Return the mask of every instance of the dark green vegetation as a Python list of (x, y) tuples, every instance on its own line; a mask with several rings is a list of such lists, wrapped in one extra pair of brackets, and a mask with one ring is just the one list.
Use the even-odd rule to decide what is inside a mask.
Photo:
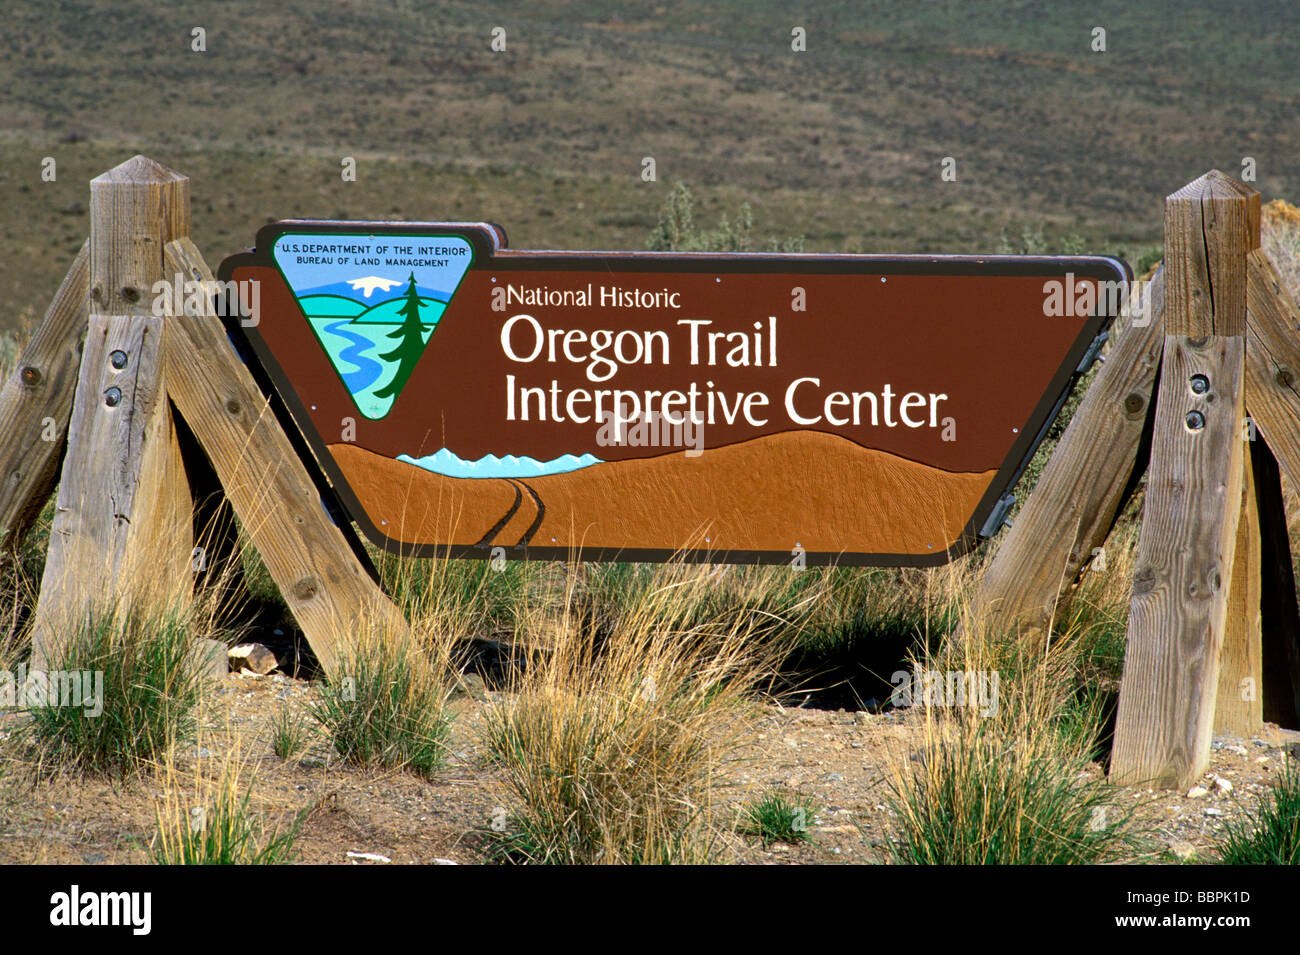
[[(38, 705), (31, 707), (31, 721), (21, 728), (22, 735), (48, 766), (104, 773), (137, 771), (166, 758), (176, 743), (193, 735), (202, 679), (195, 657), (192, 622), (183, 613), (129, 611), (124, 613), (92, 612), (80, 629), (49, 658), (50, 700), (76, 701), (78, 705)], [(52, 687), (58, 673), (78, 676), (75, 686), (60, 678), (57, 690)]]
[(322, 726), (341, 758), (356, 765), (403, 769), (428, 778), (445, 762), (449, 721), (445, 708), (444, 675), (433, 661), (394, 639), (376, 637), (363, 639), (349, 649), (341, 666), (342, 675), (324, 684), (320, 699), (312, 706), (312, 716)]
[(1254, 813), (1247, 813), (1244, 822), (1230, 823), (1221, 848), (1222, 863), (1233, 865), (1300, 865), (1300, 772), (1292, 761), (1282, 767), (1282, 774), (1269, 796)]
[[(12, 322), (43, 308), (86, 229), (87, 179), (141, 151), (193, 177), (195, 239), (212, 264), (251, 242), (257, 226), (273, 216), (495, 220), (508, 227), (514, 246), (640, 248), (671, 182), (686, 180), (711, 216), (761, 194), (755, 225), (765, 234), (804, 235), (808, 250), (985, 252), (1041, 228), (1048, 249), (1077, 234), (1091, 251), (1122, 251), (1134, 262), (1159, 238), (1161, 197), (1214, 165), (1236, 174), (1245, 155), (1256, 158), (1264, 198), (1298, 192), (1300, 10), (1287, 0), (1137, 4), (1103, 0), (1088, 7), (1038, 2), (828, 3), (795, 15), (774, 0), (659, 4), (616, 13), (595, 2), (473, 3), (379, 2), (172, 4), (85, 2), (54, 5), (23, 1), (9, 7), (0, 48), (0, 183), (5, 227), (0, 239), (0, 286)], [(957, 159), (958, 182), (940, 182), (939, 163), (945, 155)], [(807, 53), (789, 49), (794, 25), (807, 28)], [(655, 157), (659, 182), (641, 182), (641, 159)], [(1107, 53), (1089, 49), (1094, 26), (1107, 29)], [(493, 26), (506, 28), (507, 52), (490, 51)], [(39, 178), (45, 155), (59, 162), (56, 183)], [(357, 158), (357, 182), (342, 181), (340, 160)], [(205, 28), (207, 53), (191, 52), (193, 27)]]
[(814, 809), (810, 798), (799, 796), (791, 797), (779, 791), (773, 791), (744, 806), (738, 832), (759, 839), (765, 846), (775, 842), (796, 843), (808, 840), (808, 830), (814, 819)]

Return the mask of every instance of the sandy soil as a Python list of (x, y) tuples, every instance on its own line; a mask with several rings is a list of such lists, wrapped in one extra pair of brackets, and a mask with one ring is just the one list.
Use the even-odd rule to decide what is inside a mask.
[[(177, 765), (182, 771), (213, 770), (223, 757), (237, 750), (256, 779), (254, 805), (271, 819), (286, 820), (305, 807), (311, 808), (296, 846), (302, 863), (374, 864), (349, 858), (348, 852), (378, 854), (397, 864), (449, 860), (464, 864), (486, 861), (486, 835), (495, 814), (512, 803), (496, 770), (486, 762), (480, 736), (484, 707), (497, 705), (504, 697), (493, 692), (456, 700), (453, 753), (449, 766), (429, 783), (406, 773), (373, 773), (341, 764), (321, 740), (292, 762), (273, 755), (270, 742), (270, 721), (282, 704), (304, 705), (315, 691), (309, 684), (279, 676), (229, 677), (219, 682), (207, 702), (199, 744), (186, 747)], [(719, 819), (732, 819), (744, 802), (774, 789), (811, 797), (816, 811), (807, 843), (765, 847), (734, 833), (724, 839), (723, 861), (758, 864), (883, 862), (882, 844), (893, 823), (886, 799), (890, 764), (915, 752), (922, 736), (922, 715), (913, 710), (873, 714), (762, 706), (720, 798)], [(59, 778), (36, 783), (12, 770), (0, 789), (0, 863), (146, 863), (163, 783), (155, 775), (117, 784), (90, 779)], [(1203, 798), (1131, 788), (1123, 795), (1155, 833), (1157, 844), (1195, 861), (1213, 861), (1213, 845), (1225, 823), (1252, 807), (1283, 765), (1300, 734), (1272, 728), (1250, 740), (1216, 739)], [(1216, 777), (1229, 782), (1230, 792), (1216, 783)]]

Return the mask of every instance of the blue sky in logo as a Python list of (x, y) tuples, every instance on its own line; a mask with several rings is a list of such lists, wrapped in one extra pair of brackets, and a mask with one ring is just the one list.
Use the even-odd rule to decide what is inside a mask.
[[(314, 333), (362, 415), (373, 420), (387, 415), (437, 326), (439, 319), (473, 261), (471, 244), (462, 237), (441, 235), (346, 234), (287, 233), (278, 237), (273, 248), (273, 258), (303, 310)], [(413, 299), (418, 303), (419, 339), (408, 323)]]

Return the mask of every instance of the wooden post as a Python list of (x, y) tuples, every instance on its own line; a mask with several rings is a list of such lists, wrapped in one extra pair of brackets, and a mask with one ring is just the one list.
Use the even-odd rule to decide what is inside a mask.
[(92, 604), (128, 603), (141, 596), (166, 600), (180, 595), (190, 581), (191, 503), (166, 397), (161, 356), (163, 319), (152, 312), (155, 284), (164, 279), (162, 255), (165, 243), (189, 233), (189, 180), (140, 155), (91, 181), (89, 260), (89, 323), (74, 397), (67, 446), (33, 634), (33, 658), (42, 663)]
[(998, 630), (1017, 630), (1027, 638), (1047, 633), (1063, 582), (1072, 584), (1097, 548), (1103, 544), (1133, 484), (1146, 466), (1139, 452), (1148, 419), (1163, 342), (1164, 275), (1158, 272), (1150, 286), (1149, 321), (1142, 325), (1132, 321), (1118, 332), (1106, 361), (1084, 397), (1031, 494), (981, 577), (971, 617)]
[[(382, 638), (405, 639), (410, 629), (400, 612), (362, 568), (339, 529), (328, 518), (317, 490), (250, 373), (235, 354), (219, 317), (209, 307), (203, 314), (179, 316), (167, 323), (167, 384), (175, 405), (216, 468), (225, 492), (326, 672), (338, 673), (340, 644), (364, 626), (374, 627)], [(181, 274), (189, 281), (201, 281), (215, 291), (212, 275), (193, 242), (183, 238), (167, 246), (168, 271)]]
[(1214, 732), (1222, 734), (1249, 738), (1262, 727), (1261, 568), (1260, 520), (1252, 464), (1252, 446), (1248, 440), (1244, 449), (1246, 457), (1234, 555), (1226, 614), (1224, 641), (1220, 657), (1220, 669), (1214, 720)]
[(1243, 482), (1244, 374), (1246, 322), (1246, 256), (1259, 242), (1258, 193), (1213, 170), (1167, 198), (1165, 220), (1165, 338), (1144, 510), (1137, 555), (1125, 662), (1110, 770), (1112, 781), (1186, 787), (1202, 774), (1208, 762)]
[(0, 396), (0, 533), (5, 551), (15, 550), (54, 488), (65, 440), (86, 326), (89, 264), (88, 245), (83, 245), (52, 301), (40, 326), (24, 349)]

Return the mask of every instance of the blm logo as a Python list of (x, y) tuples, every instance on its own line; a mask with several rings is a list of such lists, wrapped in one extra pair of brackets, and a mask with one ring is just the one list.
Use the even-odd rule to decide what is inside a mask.
[(372, 420), (385, 418), (412, 374), (473, 260), (473, 251), (467, 239), (450, 235), (341, 234), (335, 230), (329, 234), (287, 233), (276, 238), (272, 257), (313, 332), (361, 415)]

